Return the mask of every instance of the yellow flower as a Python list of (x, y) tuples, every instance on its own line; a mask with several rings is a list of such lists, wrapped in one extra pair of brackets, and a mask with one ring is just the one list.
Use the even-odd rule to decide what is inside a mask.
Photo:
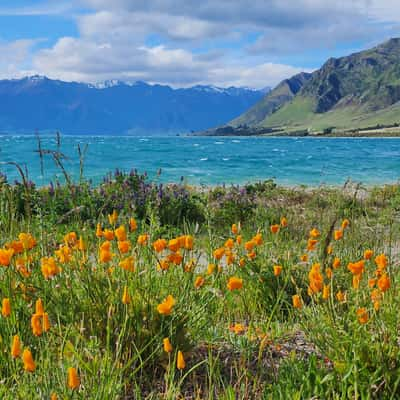
[(183, 370), (186, 366), (186, 364), (184, 358), (184, 357), (181, 351), (178, 351), (177, 358), (177, 367), (179, 370)]
[(170, 338), (164, 338), (163, 341), (163, 348), (166, 353), (171, 353), (173, 349), (172, 345), (169, 339)]
[(128, 291), (128, 289), (126, 285), (124, 288), (122, 299), (122, 303), (126, 305), (131, 303), (131, 297)]
[(67, 384), (68, 388), (72, 389), (73, 390), (77, 389), (80, 385), (80, 379), (77, 372), (76, 368), (72, 367), (71, 367), (69, 368), (68, 369), (68, 375)]
[(31, 351), (28, 349), (24, 349), (22, 356), (22, 358), (24, 366), (24, 370), (28, 372), (34, 372), (36, 367), (35, 363), (33, 359)]
[(13, 338), (11, 349), (11, 356), (14, 358), (18, 358), (21, 354), (21, 344), (20, 339), (18, 335), (15, 335)]
[(113, 210), (113, 213), (108, 215), (108, 218), (110, 225), (115, 225), (117, 221), (118, 217), (118, 214), (116, 210)]
[(243, 281), (241, 278), (235, 277), (230, 277), (228, 282), (227, 285), (228, 290), (232, 291), (241, 289), (243, 286)]
[(166, 299), (164, 299), (164, 301), (157, 306), (157, 310), (160, 314), (165, 315), (170, 315), (174, 306), (176, 303), (176, 302), (172, 295), (168, 295)]
[(11, 314), (11, 308), (10, 299), (8, 298), (3, 298), (2, 303), (2, 308), (1, 312), (3, 317), (9, 317)]

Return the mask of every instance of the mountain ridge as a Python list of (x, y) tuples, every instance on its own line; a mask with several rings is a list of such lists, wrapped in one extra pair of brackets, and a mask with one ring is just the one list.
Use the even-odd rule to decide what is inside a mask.
[(32, 133), (37, 130), (44, 133), (57, 130), (67, 134), (174, 134), (203, 129), (227, 122), (254, 104), (265, 94), (261, 91), (247, 88), (203, 86), (175, 89), (167, 85), (151, 84), (141, 81), (130, 83), (115, 80), (111, 80), (96, 84), (77, 82), (67, 82), (48, 78), (44, 76), (35, 75), (30, 77), (0, 80), (0, 131), (12, 133)]

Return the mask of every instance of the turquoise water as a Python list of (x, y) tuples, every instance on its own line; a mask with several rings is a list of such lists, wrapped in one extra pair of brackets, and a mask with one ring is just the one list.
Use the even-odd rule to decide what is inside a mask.
[[(85, 177), (92, 179), (94, 183), (98, 182), (109, 172), (118, 169), (126, 171), (136, 169), (140, 172), (147, 172), (149, 176), (163, 182), (177, 182), (183, 176), (188, 183), (197, 184), (245, 183), (272, 178), (278, 183), (285, 185), (318, 185), (323, 184), (334, 185), (343, 184), (348, 178), (366, 184), (378, 184), (396, 182), (400, 176), (400, 139), (390, 138), (269, 138), (207, 137), (124, 137), (64, 136), (61, 141), (61, 151), (69, 157), (64, 163), (67, 170), (76, 180), (79, 175), (79, 159), (76, 146), (88, 144), (85, 162)], [(51, 179), (63, 177), (48, 154), (44, 161), (44, 175), (41, 174), (40, 161), (37, 152), (37, 141), (35, 137), (21, 136), (0, 136), (0, 162), (14, 161), (26, 165), (29, 172), (29, 179), (40, 185), (48, 184)], [(18, 177), (15, 167), (0, 163), (0, 171), (6, 174), (10, 181)], [(57, 150), (56, 141), (54, 137), (42, 137), (42, 148)], [(161, 168), (162, 173), (157, 177), (157, 171)]]

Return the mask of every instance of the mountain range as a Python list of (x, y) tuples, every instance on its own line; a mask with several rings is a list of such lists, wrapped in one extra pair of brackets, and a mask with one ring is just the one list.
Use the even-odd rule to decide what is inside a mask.
[(128, 83), (112, 80), (96, 84), (89, 84), (56, 80), (41, 76), (33, 76), (20, 79), (0, 80), (0, 133), (21, 133), (28, 134), (36, 132), (42, 133), (58, 131), (67, 134), (175, 134), (206, 129), (210, 127), (223, 124), (245, 111), (263, 97), (268, 88), (262, 91), (247, 88), (204, 86), (196, 86), (189, 88), (174, 89), (168, 86), (150, 84), (143, 82)]
[(348, 132), (366, 129), (376, 129), (384, 127), (396, 126), (400, 125), (400, 38), (393, 38), (371, 49), (338, 58), (331, 58), (319, 69), (311, 73), (301, 73), (283, 81), (257, 103), (244, 113), (230, 121), (229, 123), (207, 131), (202, 134), (234, 134), (243, 135), (266, 134), (316, 134)]

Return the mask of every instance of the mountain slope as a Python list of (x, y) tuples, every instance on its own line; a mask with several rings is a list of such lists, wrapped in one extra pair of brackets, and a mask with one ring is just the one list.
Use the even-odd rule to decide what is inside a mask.
[[(242, 127), (246, 127), (246, 134), (271, 133), (319, 132), (341, 130), (351, 130), (379, 125), (392, 125), (400, 123), (400, 39), (395, 38), (371, 49), (336, 59), (332, 57), (318, 70), (309, 75), (296, 93), (286, 92), (287, 96), (279, 97), (274, 94), (280, 91), (283, 82), (245, 113), (232, 121), (230, 125), (237, 128), (240, 134)], [(272, 102), (275, 97), (283, 101)]]
[(0, 80), (0, 132), (13, 132), (33, 133), (36, 129), (41, 132), (58, 130), (68, 134), (170, 134), (204, 129), (225, 123), (249, 108), (264, 96), (264, 92), (243, 88), (219, 88), (211, 86), (197, 86), (185, 89), (173, 89), (167, 86), (147, 84), (143, 82), (128, 84), (117, 81), (109, 81), (96, 85), (52, 80), (45, 77), (35, 76), (17, 80)]
[(291, 100), (300, 90), (312, 75), (304, 72), (283, 81), (275, 88), (271, 91), (261, 100), (248, 110), (247, 112), (230, 122), (229, 125), (235, 126), (244, 125), (254, 125), (258, 124), (281, 107), (284, 104)]

